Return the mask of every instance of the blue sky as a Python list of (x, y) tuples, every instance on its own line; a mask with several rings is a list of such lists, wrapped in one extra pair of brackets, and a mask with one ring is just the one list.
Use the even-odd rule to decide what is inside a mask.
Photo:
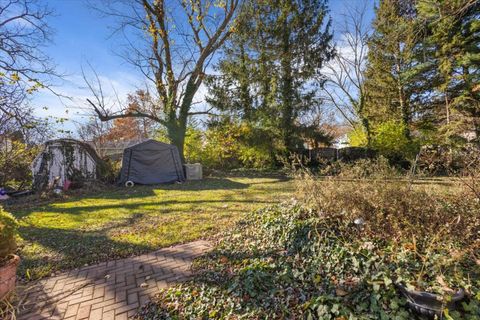
[[(138, 71), (131, 66), (116, 54), (118, 45), (122, 42), (118, 37), (111, 37), (111, 28), (115, 22), (113, 18), (103, 17), (97, 12), (88, 7), (86, 0), (46, 0), (49, 6), (55, 11), (55, 15), (49, 18), (49, 24), (54, 31), (52, 42), (46, 46), (45, 51), (56, 65), (59, 72), (66, 75), (63, 81), (54, 88), (57, 92), (73, 98), (72, 100), (60, 99), (51, 94), (44, 92), (36, 94), (31, 101), (39, 116), (51, 116), (67, 118), (67, 122), (63, 125), (63, 129), (75, 131), (75, 123), (83, 122), (87, 119), (85, 110), (79, 109), (86, 107), (85, 100), (89, 95), (81, 76), (81, 67), (88, 69), (88, 62), (94, 67), (106, 88), (107, 94), (113, 94), (113, 87), (120, 96), (124, 96), (143, 84), (143, 80)], [(331, 0), (329, 4), (334, 25), (339, 19), (346, 7), (361, 3), (365, 0)], [(368, 13), (368, 19), (373, 19), (373, 0)], [(202, 99), (201, 91), (197, 98)], [(334, 37), (340, 37), (337, 32)], [(49, 108), (45, 111), (43, 107)]]

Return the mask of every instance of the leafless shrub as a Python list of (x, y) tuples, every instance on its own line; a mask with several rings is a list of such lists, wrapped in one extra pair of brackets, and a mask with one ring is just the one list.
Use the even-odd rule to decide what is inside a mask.
[(464, 158), (463, 168), (459, 176), (461, 184), (464, 189), (466, 193), (472, 194), (480, 202), (480, 150), (477, 148), (473, 148), (469, 154), (469, 156)]
[(463, 244), (466, 250), (471, 250), (479, 246), (480, 226), (480, 205), (477, 197), (464, 192), (446, 194), (419, 188), (411, 188), (408, 181), (396, 180), (392, 181), (368, 179), (345, 180), (337, 178), (319, 179), (305, 172), (299, 180), (296, 196), (314, 210), (318, 215), (327, 219), (339, 219), (354, 222), (356, 218), (365, 223), (362, 227), (362, 233), (370, 238), (382, 239), (399, 243), (412, 239), (432, 244), (438, 240), (444, 241), (450, 239), (455, 242)]

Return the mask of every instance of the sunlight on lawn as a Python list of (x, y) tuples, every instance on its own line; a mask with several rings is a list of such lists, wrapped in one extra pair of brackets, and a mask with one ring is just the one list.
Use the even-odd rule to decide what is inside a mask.
[(78, 267), (88, 264), (150, 251), (158, 248), (209, 236), (228, 226), (246, 212), (290, 197), (293, 190), (293, 183), (287, 180), (272, 178), (213, 178), (182, 184), (155, 186), (138, 186), (131, 189), (116, 188), (95, 195), (74, 198), (30, 209), (18, 210), (12, 209), (13, 214), (20, 218), (20, 254), (23, 260), (20, 269), (20, 276), (32, 279), (39, 278), (60, 270)]

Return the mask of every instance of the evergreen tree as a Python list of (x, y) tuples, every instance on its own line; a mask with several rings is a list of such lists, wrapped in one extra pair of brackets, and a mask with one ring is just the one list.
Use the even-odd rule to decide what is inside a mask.
[(255, 66), (251, 56), (251, 43), (250, 39), (252, 28), (248, 17), (251, 12), (251, 7), (247, 2), (237, 18), (238, 23), (235, 32), (227, 43), (223, 47), (223, 57), (216, 67), (220, 75), (211, 76), (207, 78), (207, 84), (210, 94), (206, 101), (220, 111), (227, 111), (244, 120), (252, 121), (254, 116), (254, 101), (251, 84), (254, 82)]
[(437, 104), (436, 117), (443, 126), (443, 131), (448, 139), (464, 135), (472, 131), (476, 134), (477, 140), (480, 134), (480, 2), (468, 0), (454, 0), (432, 1), (420, 0), (418, 4), (419, 20), (428, 28), (428, 34), (425, 40), (426, 45), (431, 48), (428, 52), (428, 58), (431, 64), (435, 66), (435, 76), (437, 81), (432, 83), (432, 90), (437, 92), (436, 98), (433, 102)]
[(367, 92), (366, 112), (372, 125), (377, 126), (388, 121), (397, 121), (407, 128), (404, 133), (410, 139), (410, 129), (416, 112), (415, 97), (416, 85), (412, 71), (416, 66), (415, 54), (417, 45), (417, 40), (415, 36), (415, 9), (413, 1), (390, 0), (383, 0), (375, 10), (376, 16), (373, 23), (374, 31), (369, 42), (369, 50), (365, 84)]
[(373, 126), (379, 126), (389, 121), (395, 121), (406, 128), (405, 135), (410, 139), (411, 133), (440, 132), (434, 135), (434, 141), (445, 142), (473, 131), (479, 136), (480, 128), (479, 78), (480, 42), (479, 2), (468, 0), (420, 0), (416, 1), (382, 0), (376, 10), (376, 15), (373, 25), (375, 30), (369, 42), (368, 66), (366, 71), (367, 105), (367, 115)]
[[(264, 0), (248, 2), (245, 6), (240, 25), (226, 50), (226, 56), (219, 64), (220, 75), (211, 80), (210, 102), (221, 109), (240, 113), (244, 119), (257, 121), (263, 125), (278, 131), (278, 135), (287, 151), (293, 149), (298, 145), (295, 138), (299, 131), (298, 124), (303, 113), (313, 109), (320, 102), (315, 99), (315, 91), (312, 87), (312, 80), (320, 75), (320, 70), (325, 62), (333, 56), (334, 51), (331, 45), (332, 35), (330, 31), (330, 21), (326, 21), (327, 8), (325, 0), (285, 0), (279, 1)], [(230, 99), (229, 105), (224, 103)]]

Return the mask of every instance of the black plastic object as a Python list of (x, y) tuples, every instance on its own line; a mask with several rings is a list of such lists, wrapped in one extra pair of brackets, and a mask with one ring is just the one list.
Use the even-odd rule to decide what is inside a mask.
[(122, 167), (120, 174), (119, 184), (123, 185), (129, 181), (138, 184), (148, 185), (155, 184), (181, 182), (185, 180), (181, 159), (177, 147), (173, 145), (163, 143), (153, 140), (147, 140), (138, 144), (129, 147), (124, 150), (122, 162)]
[(412, 290), (408, 290), (404, 285), (396, 284), (402, 294), (406, 297), (409, 307), (416, 312), (420, 314), (425, 316), (432, 317), (437, 316), (441, 318), (444, 308), (454, 309), (455, 303), (462, 300), (465, 296), (465, 292), (463, 289), (459, 289), (458, 291), (451, 295), (450, 299), (447, 301), (442, 300), (440, 296), (432, 293)]
[(33, 194), (33, 191), (31, 190), (23, 190), (19, 191), (7, 192), (8, 195), (12, 197), (18, 197), (27, 196)]

